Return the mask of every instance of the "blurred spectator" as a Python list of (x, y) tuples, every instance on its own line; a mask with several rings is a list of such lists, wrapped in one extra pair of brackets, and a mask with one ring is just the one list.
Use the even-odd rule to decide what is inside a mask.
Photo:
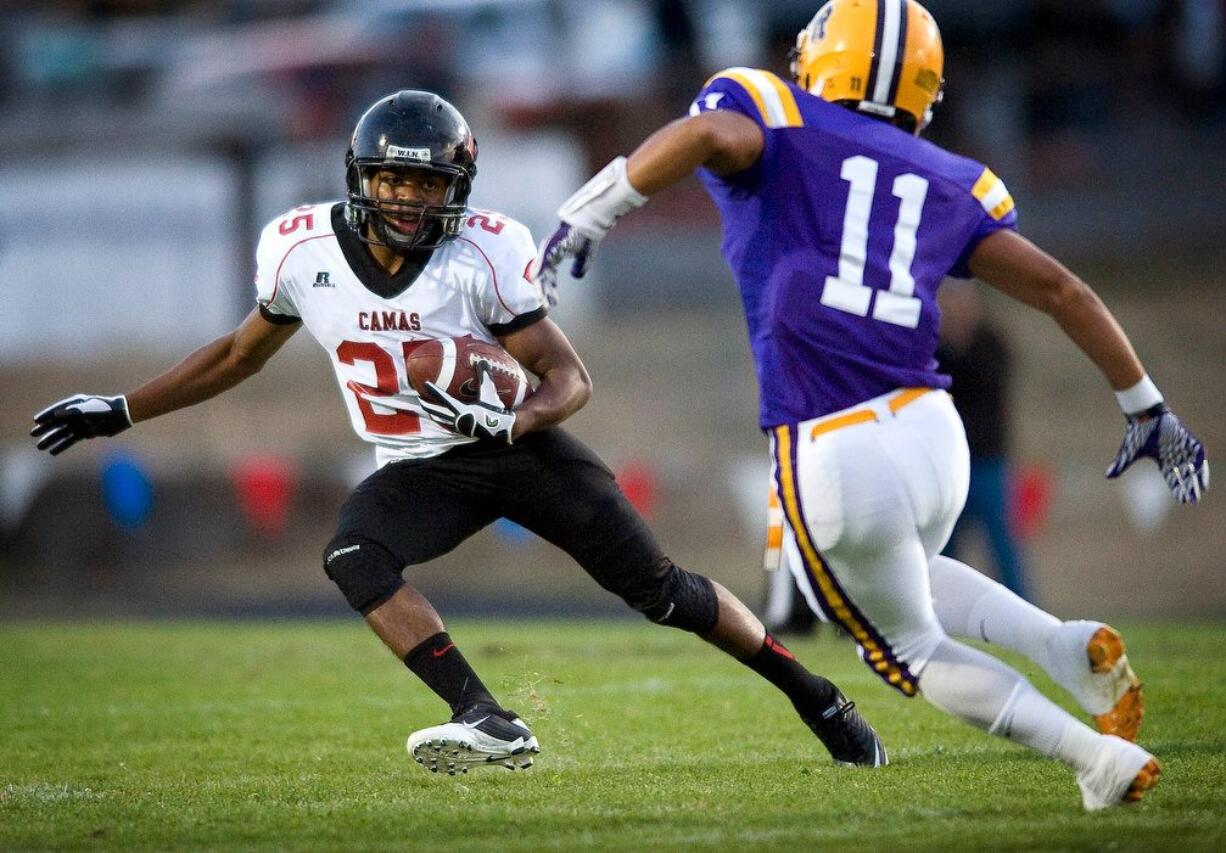
[(942, 311), (941, 344), (937, 354), (942, 370), (953, 378), (952, 395), (965, 426), (971, 459), (970, 486), (966, 506), (943, 553), (956, 558), (963, 551), (967, 529), (977, 524), (982, 530), (1001, 582), (1019, 596), (1029, 599), (1024, 564), (1012, 527), (1010, 491), (1008, 391), (1012, 375), (1012, 356), (1007, 341), (984, 316), (984, 308), (975, 285), (951, 280), (941, 287), (940, 302)]

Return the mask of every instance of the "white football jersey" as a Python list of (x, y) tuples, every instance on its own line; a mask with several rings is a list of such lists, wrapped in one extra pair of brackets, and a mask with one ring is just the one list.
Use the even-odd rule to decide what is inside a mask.
[[(460, 234), (437, 248), (415, 279), (411, 268), (404, 271), (405, 288), (380, 268), (344, 220), (345, 204), (333, 202), (297, 207), (265, 226), (257, 250), (256, 295), (265, 318), (299, 318), (329, 355), (356, 434), (375, 445), (378, 465), (401, 459), (433, 457), (454, 446), (475, 441), (438, 426), (414, 405), (404, 361), (416, 345), (427, 340), (467, 335), (495, 344), (497, 337), (525, 327), (545, 316), (545, 302), (538, 287), (527, 278), (527, 268), (536, 253), (530, 231), (517, 221), (491, 211), (469, 210)], [(398, 290), (396, 295), (385, 298), (363, 285), (365, 281)]]

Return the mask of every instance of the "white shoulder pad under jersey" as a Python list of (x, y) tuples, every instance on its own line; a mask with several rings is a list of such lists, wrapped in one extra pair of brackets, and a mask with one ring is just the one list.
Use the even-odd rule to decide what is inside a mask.
[(493, 335), (504, 335), (530, 324), (544, 316), (545, 301), (539, 288), (528, 276), (527, 271), (535, 255), (536, 247), (528, 228), (518, 221), (489, 210), (471, 209), (455, 242), (456, 248), (464, 250), (453, 255), (458, 263), (467, 254), (472, 261), (479, 257), (489, 273), (474, 295), (480, 318)]
[[(303, 266), (287, 263), (293, 251), (306, 242), (334, 237), (330, 213), (333, 202), (299, 206), (279, 216), (267, 224), (261, 233), (256, 252), (257, 266), (255, 280), (258, 302), (265, 317), (275, 322), (278, 317), (292, 322), (302, 316), (297, 304), (303, 284), (300, 280)], [(307, 288), (314, 282), (305, 282)]]

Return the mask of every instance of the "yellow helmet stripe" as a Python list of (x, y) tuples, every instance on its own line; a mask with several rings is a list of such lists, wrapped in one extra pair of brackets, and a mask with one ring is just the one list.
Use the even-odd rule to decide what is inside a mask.
[(972, 194), (980, 203), (986, 212), (996, 220), (1000, 220), (1015, 208), (1015, 203), (1004, 182), (993, 173), (990, 169), (986, 167), (972, 188)]
[(753, 100), (765, 125), (769, 128), (802, 126), (802, 122), (796, 102), (791, 92), (775, 75), (752, 68), (738, 67), (725, 70), (708, 80), (707, 85), (717, 79), (724, 78), (734, 81), (744, 89)]

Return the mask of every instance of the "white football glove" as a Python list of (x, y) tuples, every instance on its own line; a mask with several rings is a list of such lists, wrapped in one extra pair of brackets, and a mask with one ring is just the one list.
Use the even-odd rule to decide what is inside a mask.
[(590, 267), (598, 245), (621, 216), (643, 205), (648, 199), (630, 184), (626, 169), (627, 158), (618, 156), (567, 200), (557, 211), (562, 222), (552, 235), (541, 242), (530, 275), (540, 286), (550, 306), (557, 305), (557, 270), (566, 258), (574, 258), (570, 273), (576, 278), (582, 278)]
[(61, 453), (82, 439), (113, 436), (132, 426), (126, 398), (122, 395), (113, 397), (77, 394), (49, 406), (34, 416), (35, 426), (29, 435), (39, 439), (36, 446), (38, 450), (47, 450), (53, 456)]
[(476, 368), (480, 374), (479, 398), (476, 403), (464, 403), (433, 382), (427, 382), (426, 386), (440, 403), (436, 404), (421, 400), (422, 407), (435, 422), (459, 434), (478, 439), (503, 441), (511, 445), (516, 414), (502, 406), (489, 365), (478, 361)]

